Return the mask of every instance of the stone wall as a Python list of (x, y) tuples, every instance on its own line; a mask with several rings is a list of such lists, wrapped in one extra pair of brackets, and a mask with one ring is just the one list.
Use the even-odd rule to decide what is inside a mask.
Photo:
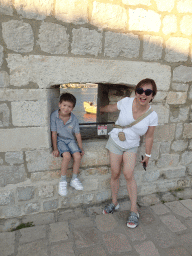
[[(142, 79), (148, 77), (155, 79), (158, 87), (158, 93), (153, 103), (153, 109), (159, 114), (159, 125), (156, 130), (151, 162), (146, 173), (139, 162), (140, 156), (144, 151), (144, 145), (142, 141), (135, 170), (135, 175), (138, 185), (138, 194), (144, 198), (157, 192), (164, 193), (180, 188), (184, 189), (182, 197), (191, 197), (192, 167), (192, 115), (191, 111), (192, 91), (192, 69), (191, 40), (192, 2), (188, 0), (53, 0), (47, 1), (35, 0), (0, 0), (0, 153), (0, 218), (11, 218), (41, 212), (82, 205), (99, 203), (111, 198), (110, 185), (110, 172), (108, 154), (105, 148), (106, 140), (91, 140), (83, 141), (85, 151), (85, 155), (82, 160), (80, 177), (85, 188), (83, 192), (77, 192), (69, 188), (69, 197), (63, 198), (57, 195), (60, 164), (62, 159), (52, 158), (51, 151), (49, 120), (50, 114), (57, 106), (60, 90), (52, 88), (52, 85), (67, 83), (100, 83), (123, 84), (133, 87)], [(121, 176), (119, 198), (127, 196), (125, 180)], [(114, 102), (120, 99), (116, 91), (111, 90), (109, 97), (110, 101)], [(68, 178), (72, 173), (69, 169)], [(113, 121), (115, 116), (109, 116)]]

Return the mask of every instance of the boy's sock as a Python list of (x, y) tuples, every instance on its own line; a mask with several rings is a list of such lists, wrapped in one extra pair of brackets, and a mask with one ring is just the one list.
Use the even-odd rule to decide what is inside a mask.
[(77, 179), (77, 174), (74, 174), (73, 172), (72, 179), (73, 181), (76, 177)]
[(66, 181), (66, 175), (61, 175), (60, 182)]

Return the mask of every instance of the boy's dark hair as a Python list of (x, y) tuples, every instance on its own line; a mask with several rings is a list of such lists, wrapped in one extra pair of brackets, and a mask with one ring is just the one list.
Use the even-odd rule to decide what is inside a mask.
[(62, 101), (67, 101), (72, 103), (74, 108), (76, 104), (76, 100), (75, 96), (69, 93), (62, 93), (60, 96), (59, 104), (60, 103), (64, 102)]

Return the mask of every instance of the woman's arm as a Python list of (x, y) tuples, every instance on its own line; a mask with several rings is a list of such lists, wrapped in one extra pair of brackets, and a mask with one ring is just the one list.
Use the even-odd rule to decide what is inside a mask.
[(100, 112), (101, 114), (105, 112), (114, 112), (118, 110), (117, 105), (117, 103), (113, 104), (111, 104), (104, 106), (100, 107)]
[[(151, 155), (151, 152), (153, 144), (154, 133), (156, 126), (149, 126), (149, 127), (146, 133), (145, 138), (145, 152), (147, 155)], [(142, 162), (142, 163), (145, 162), (147, 167), (148, 164), (149, 158), (150, 157), (147, 157), (146, 154)]]
[(75, 134), (79, 148), (81, 149), (81, 154), (83, 157), (84, 153), (83, 146), (82, 145), (82, 141), (81, 134), (79, 133), (77, 134)]
[(56, 131), (52, 131), (51, 133), (52, 141), (53, 149), (53, 153), (52, 151), (53, 156), (58, 157), (59, 156), (59, 152), (57, 146), (57, 132)]

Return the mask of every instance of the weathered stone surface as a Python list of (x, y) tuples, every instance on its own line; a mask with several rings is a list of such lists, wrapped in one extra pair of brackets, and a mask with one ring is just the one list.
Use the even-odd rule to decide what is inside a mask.
[(163, 204), (156, 204), (156, 205), (149, 207), (156, 213), (154, 214), (161, 215), (171, 212), (170, 211), (168, 207), (167, 207)]
[(138, 183), (138, 194), (139, 196), (143, 196), (151, 194), (156, 192), (157, 191), (156, 184), (150, 184), (150, 187), (146, 182), (146, 185), (144, 185), (143, 182), (140, 186)]
[(1, 252), (2, 256), (6, 256), (10, 255), (14, 253), (14, 249), (15, 237), (15, 232), (7, 232), (5, 233), (0, 233), (0, 244)]
[(73, 29), (72, 32), (73, 37), (71, 47), (71, 52), (76, 55), (84, 55), (88, 54), (92, 55), (97, 56), (101, 53), (102, 49), (102, 34), (98, 32), (95, 30), (91, 30), (87, 28), (81, 28), (77, 29)]
[(0, 13), (7, 15), (13, 16), (11, 15), (13, 15), (12, 2), (11, 0), (0, 0)]
[(54, 187), (51, 185), (43, 185), (43, 186), (41, 185), (38, 189), (38, 196), (41, 198), (45, 198), (52, 197), (54, 194)]
[(155, 0), (155, 1), (157, 5), (158, 10), (164, 12), (162, 11), (166, 11), (171, 12), (174, 7), (175, 1), (176, 0), (168, 0), (170, 1), (162, 0)]
[(186, 38), (176, 37), (170, 37), (166, 42), (165, 56), (165, 60), (169, 62), (176, 62), (183, 61), (187, 61), (189, 53), (189, 50), (190, 40)]
[(184, 218), (192, 217), (192, 212), (181, 204), (179, 201), (176, 201), (167, 203), (164, 204), (172, 210), (172, 211), (178, 215), (182, 216)]
[(140, 4), (150, 6), (151, 4), (151, 0), (122, 0), (123, 4), (130, 5), (136, 5)]
[[(51, 248), (51, 256), (75, 256), (73, 248), (73, 242), (61, 242), (63, 243), (52, 245)], [(95, 256), (92, 254), (93, 253), (87, 255), (91, 255)], [(105, 256), (104, 254), (103, 256)]]
[(17, 164), (21, 164), (24, 163), (23, 154), (23, 152), (16, 151), (18, 152), (6, 152), (5, 155), (5, 161), (11, 165)]
[(185, 104), (187, 99), (187, 92), (172, 92), (170, 91), (167, 96), (167, 103), (170, 104)]
[(25, 101), (11, 102), (12, 116), (12, 122), (14, 126), (47, 126), (48, 113), (47, 112), (47, 102), (43, 100), (39, 101)]
[(176, 140), (178, 141), (174, 141), (172, 144), (171, 149), (176, 152), (185, 150), (186, 148), (187, 150), (188, 145), (188, 141), (180, 140)]
[(162, 168), (170, 166), (172, 167), (176, 167), (178, 165), (179, 161), (179, 154), (162, 154), (160, 158), (158, 159), (157, 163), (157, 167)]
[(114, 57), (123, 56), (121, 57), (133, 58), (137, 58), (139, 55), (140, 41), (137, 35), (135, 35), (131, 33), (125, 34), (110, 32), (106, 32), (105, 35), (105, 45), (104, 52), (105, 56)]
[(3, 52), (3, 48), (0, 44), (0, 68), (3, 62), (3, 58), (4, 56)]
[(157, 104), (155, 105), (153, 105), (152, 108), (158, 115), (158, 124), (164, 124), (169, 122), (169, 106), (167, 104), (163, 106), (164, 105)]
[[(132, 31), (132, 30), (137, 31), (158, 32), (159, 32), (161, 24), (161, 15), (151, 10), (147, 10), (140, 8), (136, 8), (138, 9), (129, 9), (129, 30)], [(150, 21), (153, 20), (153, 22)]]
[(163, 42), (163, 38), (159, 36), (155, 36), (145, 35), (143, 38), (143, 59), (146, 60), (157, 60), (162, 58)]
[(31, 243), (27, 243), (25, 244), (19, 245), (18, 249), (18, 253), (17, 256), (24, 256), (28, 255), (35, 256), (48, 256), (47, 251), (47, 242), (44, 238), (44, 240), (35, 241)]
[(187, 92), (189, 87), (189, 85), (188, 84), (180, 83), (172, 83), (171, 87), (173, 88), (171, 89), (178, 91), (182, 91)]
[(19, 244), (30, 243), (35, 241), (38, 240), (42, 239), (46, 237), (46, 227), (45, 225), (41, 225), (41, 226), (25, 228), (20, 230), (21, 236), (19, 240)]
[(53, 223), (55, 222), (54, 213), (52, 212), (48, 213), (40, 213), (26, 216), (22, 219), (23, 223), (32, 222), (36, 226), (40, 225), (44, 225), (48, 224)]
[(41, 203), (27, 203), (26, 205), (25, 203), (24, 210), (24, 214), (32, 214), (30, 213), (40, 212), (41, 207), (40, 204)]
[(165, 35), (173, 33), (176, 33), (177, 31), (177, 17), (174, 15), (166, 15), (163, 19), (162, 24), (163, 22), (163, 26), (162, 30)]
[(161, 175), (166, 179), (172, 179), (180, 177), (184, 177), (185, 176), (186, 168), (185, 166), (181, 166), (173, 167), (172, 166), (164, 169), (162, 169), (160, 171), (160, 175)]
[(102, 232), (106, 232), (113, 231), (113, 229), (117, 226), (117, 222), (115, 220), (112, 215), (104, 214), (105, 215), (100, 215), (96, 216), (96, 224), (98, 229)]
[(0, 214), (0, 218), (8, 218), (21, 216), (23, 213), (20, 206), (19, 206), (13, 205), (15, 206), (11, 206), (3, 207)]
[[(9, 85), (9, 76), (7, 72), (3, 71), (1, 71), (0, 74), (0, 88), (3, 87), (8, 87)], [(0, 61), (0, 67), (1, 65), (1, 60)], [(1, 52), (0, 54), (1, 55)], [(1, 59), (1, 57), (0, 58)]]
[(182, 137), (183, 131), (183, 125), (184, 124), (180, 123), (176, 125), (175, 138), (176, 139), (180, 139)]
[(189, 165), (192, 161), (192, 152), (190, 151), (185, 151), (182, 155), (181, 162), (181, 164), (185, 165), (183, 166)]
[(188, 200), (181, 200), (180, 202), (186, 207), (190, 210), (192, 211), (192, 200), (190, 199), (186, 199)]
[(141, 255), (146, 255), (146, 251), (147, 253), (147, 255), (154, 256), (160, 256), (160, 254), (159, 254), (157, 249), (153, 243), (152, 241), (146, 241), (139, 245), (136, 245), (134, 246), (138, 254), (139, 253)]
[(43, 205), (43, 206), (44, 211), (48, 211), (51, 210), (59, 208), (58, 207), (58, 200), (56, 199), (53, 200), (44, 202)]
[(100, 28), (104, 28), (119, 29), (125, 30), (127, 25), (127, 16), (126, 9), (121, 7), (122, 6), (106, 3), (101, 3), (94, 1), (93, 4), (93, 8), (91, 18), (91, 24)]
[(17, 189), (17, 193), (18, 201), (27, 201), (34, 198), (34, 196), (35, 188), (31, 186), (26, 186), (28, 187), (18, 187)]
[(88, 0), (64, 0), (66, 1), (61, 0), (57, 0), (55, 6), (55, 15), (56, 19), (60, 20), (64, 22), (78, 24), (83, 24), (88, 22)]
[(170, 112), (170, 121), (173, 122), (185, 122), (187, 119), (188, 121), (189, 107), (179, 107), (174, 109), (172, 109), (174, 110)]
[[(88, 179), (87, 177), (86, 180), (85, 178), (83, 182), (84, 190), (85, 191), (89, 191), (96, 190), (97, 192), (99, 184), (99, 183), (98, 179), (92, 178)], [(91, 187), (90, 185), (91, 183)]]
[(1, 167), (0, 165), (0, 175), (3, 179), (4, 181), (4, 185), (10, 184), (14, 184), (25, 181), (27, 177), (27, 175), (25, 171), (24, 165), (18, 166), (6, 166), (2, 165)]
[(39, 127), (34, 128), (32, 127), (30, 128), (23, 128), (5, 129), (1, 129), (0, 132), (0, 142), (1, 140), (0, 147), (0, 152), (13, 151), (18, 151), (28, 148), (26, 149), (31, 149), (48, 148), (49, 146), (49, 133), (48, 128), (42, 127), (43, 128)]
[(161, 221), (173, 232), (177, 232), (182, 231), (188, 229), (179, 221), (181, 220), (176, 219), (176, 217), (172, 215), (168, 215), (164, 216), (160, 216)]
[(182, 19), (180, 25), (181, 32), (185, 35), (190, 35), (188, 36), (192, 35), (192, 29), (190, 25), (192, 22), (192, 15), (185, 15)]
[(108, 233), (103, 235), (103, 239), (107, 248), (107, 249), (110, 254), (115, 253), (117, 255), (119, 253), (124, 252), (128, 252), (132, 250), (132, 248), (128, 241), (126, 236), (124, 234), (116, 233), (110, 233), (110, 232)]
[(65, 222), (61, 222), (50, 224), (50, 231), (51, 229), (50, 236), (50, 242), (56, 242), (66, 240), (68, 239), (69, 229), (68, 224), (65, 220)]
[(170, 125), (169, 124), (167, 125), (161, 125), (157, 126), (157, 128), (155, 130), (154, 140), (155, 142), (160, 141), (160, 142), (165, 141), (172, 141), (174, 138), (175, 129), (175, 125), (174, 124)]
[[(167, 91), (170, 85), (171, 69), (168, 65), (162, 65), (158, 63), (153, 63), (129, 61), (90, 59), (88, 58), (56, 57), (32, 55), (23, 57), (17, 54), (9, 54), (7, 60), (11, 75), (10, 80), (10, 85), (20, 86), (27, 85), (30, 81), (38, 84), (40, 88), (44, 88), (54, 84), (61, 84), (71, 82), (71, 81), (81, 83), (89, 82), (96, 83), (102, 83), (111, 82), (115, 83), (136, 84), (145, 77), (149, 77), (155, 80), (159, 90), (163, 90)], [(164, 78), (162, 81), (162, 75)]]
[(67, 33), (67, 28), (61, 25), (52, 23), (45, 22), (40, 26), (39, 33), (39, 40), (36, 42), (39, 44), (42, 51), (47, 52), (53, 54), (66, 54), (68, 53), (69, 41), (69, 36)]
[(14, 193), (13, 191), (10, 191), (6, 192), (1, 192), (0, 197), (0, 206), (9, 205), (14, 203)]
[(185, 123), (184, 126), (183, 137), (186, 138), (191, 139), (192, 137), (192, 124), (190, 123)]
[(46, 18), (46, 16), (50, 16), (53, 9), (54, 1), (55, 0), (43, 0), (45, 1), (37, 0), (15, 0), (14, 3), (14, 5), (18, 14), (22, 15), (23, 18), (34, 19), (38, 20), (42, 20)]
[(23, 21), (14, 20), (10, 20), (10, 21), (2, 23), (2, 32), (3, 38), (7, 46), (7, 48), (17, 52), (25, 53), (26, 52), (31, 52), (33, 49), (34, 43), (34, 39), (33, 32), (31, 27), (28, 23), (24, 23)]
[(162, 91), (158, 91), (158, 92), (154, 99), (153, 98), (153, 103), (164, 103), (167, 96), (167, 92)]
[(189, 0), (178, 0), (177, 3), (177, 9), (179, 13), (185, 13), (192, 12), (192, 2)]
[(192, 100), (192, 86), (190, 86), (189, 95), (189, 99)]
[(10, 111), (6, 103), (2, 103), (4, 104), (0, 104), (0, 127), (8, 127), (9, 125)]
[(181, 82), (185, 82), (184, 83), (192, 81), (192, 67), (189, 67), (181, 65), (177, 67), (173, 70), (173, 81)]
[(161, 143), (160, 148), (160, 152), (161, 154), (170, 153), (170, 150), (171, 142), (167, 142), (165, 141)]
[(105, 191), (97, 193), (96, 198), (96, 202), (101, 202), (107, 200), (111, 198), (111, 191), (109, 190), (107, 191)]

